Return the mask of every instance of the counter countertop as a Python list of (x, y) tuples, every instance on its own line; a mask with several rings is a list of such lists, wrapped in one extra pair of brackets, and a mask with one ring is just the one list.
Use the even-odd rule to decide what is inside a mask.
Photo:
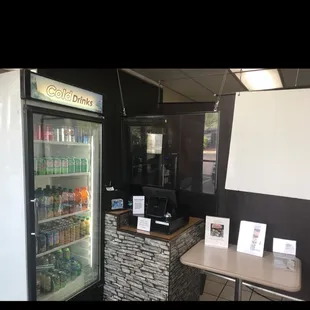
[(189, 220), (188, 224), (169, 235), (163, 234), (165, 233), (155, 232), (149, 232), (138, 230), (136, 228), (126, 225), (128, 226), (122, 226), (117, 230), (121, 231), (135, 234), (144, 236), (148, 236), (152, 238), (157, 238), (166, 241), (170, 241), (178, 236), (182, 233), (184, 232), (191, 227), (201, 222), (203, 222), (203, 219), (192, 217), (190, 217)]

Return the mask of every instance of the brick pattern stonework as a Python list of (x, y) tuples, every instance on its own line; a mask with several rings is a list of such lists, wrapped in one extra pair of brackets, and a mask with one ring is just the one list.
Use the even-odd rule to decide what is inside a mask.
[(178, 237), (170, 242), (170, 247), (171, 251), (170, 258), (170, 272), (169, 295), (169, 300), (174, 301), (194, 301), (199, 300), (200, 292), (200, 270), (183, 265), (180, 261), (180, 257), (202, 239), (204, 235), (204, 222), (200, 222), (200, 223), (196, 225), (191, 227)]
[(105, 271), (104, 280), (104, 300), (140, 301), (195, 300), (199, 300), (199, 278), (195, 269), (182, 265), (179, 260), (180, 256), (195, 244), (202, 239), (203, 224), (202, 222), (190, 228), (178, 237), (169, 242), (158, 240), (123, 232), (117, 230), (118, 225), (118, 221), (123, 225), (127, 223), (128, 213), (117, 216), (110, 214), (106, 214), (105, 219), (105, 250), (104, 267)]

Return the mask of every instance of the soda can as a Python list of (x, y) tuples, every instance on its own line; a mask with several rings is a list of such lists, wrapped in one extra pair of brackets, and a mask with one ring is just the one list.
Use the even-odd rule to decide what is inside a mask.
[(88, 144), (89, 142), (88, 130), (84, 128), (82, 130), (82, 143)]
[(72, 138), (71, 133), (72, 130), (71, 127), (67, 127), (67, 133), (68, 131), (67, 136), (67, 142), (72, 142), (71, 139)]
[(73, 157), (69, 157), (68, 160), (68, 173), (75, 173), (75, 161)]
[(52, 139), (53, 128), (52, 127), (50, 124), (46, 124), (45, 126), (44, 124), (43, 131), (43, 139), (46, 141), (51, 141)]
[(60, 174), (62, 173), (61, 166), (61, 159), (57, 157), (56, 156), (53, 160), (53, 168), (54, 166), (53, 174)]
[(68, 159), (66, 158), (62, 158), (61, 161), (61, 173), (64, 174), (68, 174)]
[(46, 174), (49, 175), (53, 174), (54, 172), (54, 163), (53, 158), (49, 157), (45, 159), (46, 163)]
[(81, 159), (79, 158), (74, 158), (75, 164), (75, 173), (80, 173), (81, 171)]
[(81, 158), (81, 172), (88, 172), (88, 160), (85, 158)]
[(81, 131), (79, 127), (77, 125), (74, 129), (75, 138), (75, 142), (80, 143), (82, 142), (81, 135)]
[(44, 157), (40, 157), (42, 158), (38, 158), (38, 164), (39, 168), (38, 169), (39, 173), (37, 174), (41, 175), (45, 175), (46, 173), (46, 162)]
[(66, 142), (65, 133), (65, 127), (61, 127), (59, 128), (60, 134), (60, 140), (58, 141), (62, 142)]
[(75, 135), (75, 128), (74, 127), (70, 127), (69, 131), (70, 137), (70, 142), (76, 142)]
[(68, 126), (64, 126), (63, 129), (64, 127), (64, 141), (66, 142), (70, 142), (69, 139), (69, 130)]
[(56, 128), (52, 131), (54, 132), (53, 136), (53, 140), (58, 142), (62, 141), (60, 139), (60, 128)]

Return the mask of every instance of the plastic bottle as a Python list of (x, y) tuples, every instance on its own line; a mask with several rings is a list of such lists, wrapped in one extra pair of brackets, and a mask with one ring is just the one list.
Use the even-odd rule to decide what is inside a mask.
[(89, 200), (89, 194), (87, 190), (87, 187), (82, 187), (81, 194), (82, 206), (82, 210), (84, 211), (88, 210), (89, 206), (88, 204)]
[(53, 206), (53, 198), (51, 194), (50, 188), (46, 188), (43, 190), (44, 196), (44, 201), (46, 212), (46, 218), (50, 218), (54, 217)]
[(86, 225), (84, 219), (81, 219), (80, 224), (80, 232), (81, 238), (85, 237), (86, 235)]
[(75, 227), (75, 240), (79, 240), (81, 238), (80, 227), (80, 221), (75, 221), (74, 225)]
[(61, 196), (58, 189), (55, 189), (52, 193), (53, 197), (53, 201), (54, 203), (53, 208), (54, 212), (54, 216), (57, 217), (61, 216), (63, 213), (61, 200)]
[(38, 188), (37, 189), (35, 195), (39, 202), (38, 213), (38, 218), (39, 220), (43, 220), (47, 218), (47, 214), (45, 206), (44, 194), (42, 188), (40, 187)]
[(66, 188), (63, 188), (62, 195), (61, 200), (62, 198), (62, 211), (63, 215), (69, 214), (69, 198), (68, 193)]
[(71, 258), (70, 265), (71, 263), (71, 280), (75, 280), (77, 278), (78, 274), (78, 267), (74, 259), (75, 258)]
[(76, 188), (74, 193), (75, 195), (75, 208), (76, 212), (82, 211), (81, 193), (80, 188)]
[(71, 190), (73, 189), (69, 189), (68, 194), (69, 209), (69, 213), (74, 213), (76, 212), (75, 201), (75, 193)]
[(86, 235), (90, 235), (90, 219), (88, 216), (87, 219), (86, 217), (84, 221), (85, 223), (85, 231)]
[(63, 250), (63, 254), (64, 260), (69, 261), (71, 258), (70, 248), (68, 247)]

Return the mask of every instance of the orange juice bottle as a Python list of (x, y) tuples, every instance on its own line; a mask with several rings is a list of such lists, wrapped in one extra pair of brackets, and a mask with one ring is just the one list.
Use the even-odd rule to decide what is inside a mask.
[(81, 194), (80, 188), (76, 188), (74, 194), (75, 192), (75, 206), (76, 212), (81, 211), (82, 211), (82, 207)]
[(88, 210), (89, 205), (88, 207), (89, 194), (87, 190), (87, 187), (82, 187), (81, 194), (82, 205), (82, 209), (83, 211)]

